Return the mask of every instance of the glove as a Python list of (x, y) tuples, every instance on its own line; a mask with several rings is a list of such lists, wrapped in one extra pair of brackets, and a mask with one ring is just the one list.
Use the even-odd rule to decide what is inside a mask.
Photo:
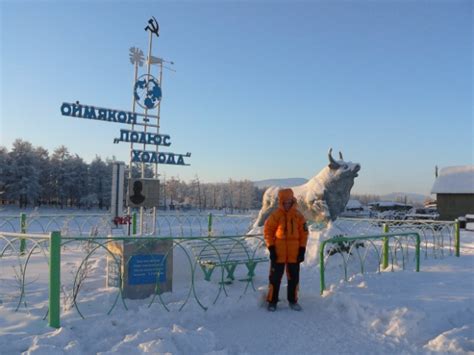
[(275, 246), (271, 245), (273, 246), (268, 247), (268, 249), (270, 254), (270, 258), (271, 262), (276, 262), (277, 257), (276, 253)]
[(298, 256), (297, 260), (299, 264), (300, 263), (303, 262), (305, 258), (305, 254), (306, 248), (304, 247), (300, 247), (299, 250)]

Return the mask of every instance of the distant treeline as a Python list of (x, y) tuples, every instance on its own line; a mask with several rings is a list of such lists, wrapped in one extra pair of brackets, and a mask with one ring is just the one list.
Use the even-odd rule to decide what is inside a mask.
[[(34, 147), (31, 143), (17, 138), (10, 151), (0, 145), (0, 204), (15, 204), (21, 207), (46, 205), (50, 206), (88, 208), (97, 207), (101, 209), (110, 207), (112, 171), (112, 166), (115, 159), (108, 159), (103, 160), (98, 156), (89, 164), (76, 154), (71, 154), (65, 146), (61, 146), (54, 150), (52, 154), (42, 147)], [(224, 183), (202, 183), (197, 176), (191, 181), (185, 182), (175, 177), (160, 179), (160, 207), (164, 209), (175, 208), (184, 208), (243, 210), (260, 208), (264, 190), (255, 187), (250, 180), (238, 181), (230, 179)], [(152, 171), (148, 166), (145, 172), (145, 177), (153, 177)], [(132, 172), (133, 177), (139, 177), (138, 169), (134, 168)]]
[[(52, 154), (42, 147), (34, 147), (31, 143), (17, 138), (10, 151), (0, 145), (0, 204), (15, 204), (21, 207), (46, 205), (60, 207), (95, 208), (106, 209), (110, 207), (113, 158), (103, 160), (98, 156), (89, 164), (76, 154), (71, 154), (65, 146), (61, 146), (54, 150)], [(223, 183), (204, 183), (196, 176), (193, 180), (186, 182), (176, 177), (166, 178), (162, 176), (160, 180), (160, 208), (165, 209), (190, 209), (188, 208), (237, 210), (260, 209), (264, 189), (255, 187), (253, 183), (248, 180), (238, 181), (230, 179)], [(366, 195), (352, 195), (351, 198), (358, 200), (364, 205), (381, 199), (378, 195), (364, 194)], [(146, 167), (145, 177), (152, 177), (153, 173), (150, 167)], [(133, 168), (132, 177), (139, 177), (139, 168)], [(398, 202), (407, 203), (407, 199), (400, 197)]]

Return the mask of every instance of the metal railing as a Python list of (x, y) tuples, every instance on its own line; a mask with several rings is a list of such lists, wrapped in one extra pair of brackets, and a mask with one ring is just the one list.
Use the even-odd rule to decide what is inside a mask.
[[(326, 288), (325, 277), (325, 273), (328, 260), (331, 256), (338, 254), (342, 258), (344, 273), (344, 280), (348, 281), (348, 267), (350, 259), (356, 254), (361, 275), (365, 272), (367, 259), (370, 256), (375, 256), (375, 263), (378, 273), (382, 264), (383, 270), (388, 267), (390, 258), (393, 272), (395, 264), (399, 265), (399, 259), (401, 256), (401, 265), (404, 270), (407, 259), (408, 260), (410, 247), (409, 243), (414, 239), (416, 270), (418, 273), (420, 269), (420, 237), (418, 233), (414, 232), (407, 233), (391, 233), (368, 236), (337, 237), (326, 240), (321, 244), (319, 252), (320, 274), (320, 289), (321, 295)], [(332, 249), (326, 251), (326, 246), (332, 244)], [(390, 248), (390, 240), (395, 241)], [(340, 251), (343, 247), (345, 252)], [(364, 252), (359, 251), (363, 248)], [(376, 241), (380, 241), (377, 245)], [(327, 255), (325, 257), (325, 250)]]
[[(237, 214), (233, 215), (214, 213), (160, 213), (155, 215), (150, 211), (144, 214), (143, 229), (140, 233), (136, 213), (132, 213), (133, 226), (131, 231), (133, 235), (138, 233), (142, 235), (163, 235), (175, 237), (218, 235), (232, 235), (245, 234), (251, 229), (254, 215), (250, 214), (241, 215)], [(61, 231), (62, 236), (90, 236), (91, 234), (103, 236), (109, 235), (115, 226), (109, 213), (92, 214), (41, 214), (35, 213), (29, 214), (21, 213), (17, 215), (0, 215), (0, 231), (19, 233), (48, 233), (52, 231)]]
[[(215, 304), (222, 295), (242, 291), (237, 282), (230, 286), (226, 275), (238, 265), (244, 265), (239, 269), (244, 278), (243, 295), (250, 288), (254, 289), (254, 266), (268, 256), (262, 235), (215, 236), (215, 227), (220, 216), (206, 214), (199, 217), (187, 217), (187, 223), (198, 225), (193, 230), (198, 231), (202, 236), (174, 236), (162, 237), (150, 236), (128, 237), (107, 237), (99, 234), (85, 235), (87, 228), (79, 219), (76, 225), (81, 226), (82, 235), (61, 234), (57, 232), (34, 234), (28, 233), (28, 217), (17, 216), (15, 220), (3, 218), (4, 225), (15, 225), (23, 233), (0, 232), (0, 300), (0, 304), (19, 310), (22, 305), (27, 308), (29, 295), (41, 294), (40, 290), (33, 289), (33, 285), (41, 283), (38, 277), (32, 280), (31, 273), (40, 262), (47, 262), (48, 280), (41, 286), (48, 289), (48, 309), (45, 316), (52, 327), (59, 326), (59, 306), (74, 308), (81, 317), (85, 317), (85, 311), (92, 301), (88, 300), (84, 288), (89, 279), (97, 291), (104, 285), (105, 267), (99, 263), (107, 259), (118, 269), (126, 267), (130, 260), (120, 261), (111, 247), (113, 242), (141, 241), (140, 251), (147, 254), (147, 242), (159, 240), (172, 242), (162, 261), (166, 261), (173, 253), (181, 256), (180, 268), (187, 272), (188, 277), (175, 292), (162, 293), (157, 282), (155, 294), (149, 299), (148, 307), (158, 303), (169, 311), (173, 309), (182, 310), (193, 298), (198, 308), (207, 309), (210, 304)], [(347, 226), (338, 227), (346, 232), (366, 228), (368, 232), (382, 228), (383, 234), (361, 235), (357, 237), (338, 237), (323, 242), (320, 248), (321, 293), (325, 288), (325, 280), (335, 269), (328, 269), (328, 263), (337, 255), (341, 256), (346, 281), (354, 261), (358, 262), (357, 272), (365, 273), (371, 263), (378, 272), (389, 267), (391, 261), (392, 270), (398, 265), (404, 268), (409, 259), (409, 252), (415, 250), (416, 268), (418, 272), (421, 247), (423, 246), (426, 258), (430, 250), (437, 256), (442, 256), (445, 245), (442, 239), (449, 238), (449, 248), (456, 256), (460, 255), (459, 223), (444, 222), (400, 224), (404, 221), (370, 220), (365, 221), (344, 219)], [(117, 288), (105, 290), (111, 305), (106, 314), (111, 313), (120, 302), (126, 310), (128, 301), (123, 295), (123, 280), (119, 277)], [(215, 253), (216, 262), (211, 267), (218, 272), (209, 273), (209, 265), (200, 264), (202, 252), (194, 250), (192, 245), (195, 241), (204, 246), (206, 254)], [(17, 286), (15, 295), (8, 291), (7, 297), (2, 297), (2, 291), (11, 286), (12, 282)], [(328, 252), (329, 246), (336, 247), (345, 245), (346, 253)], [(244, 260), (236, 261), (231, 254), (237, 250), (244, 251)], [(41, 231), (60, 223), (55, 215)], [(80, 218), (109, 218), (108, 215), (75, 215)], [(190, 232), (180, 225), (185, 219), (177, 219), (180, 235)], [(1, 276), (9, 271), (11, 283), (3, 281)], [(228, 240), (226, 248), (220, 247), (217, 241)], [(40, 223), (35, 215), (29, 222)], [(94, 263), (98, 263), (98, 272), (93, 272)], [(5, 265), (11, 266), (14, 272), (10, 271)], [(433, 237), (433, 231), (439, 234)], [(64, 272), (69, 268), (70, 273)]]
[[(106, 270), (102, 269), (93, 274), (93, 264), (107, 259), (107, 263), (112, 263), (117, 270), (122, 270), (118, 275), (118, 287), (108, 289), (116, 295), (109, 297), (110, 305), (106, 314), (110, 314), (120, 302), (128, 310), (127, 299), (123, 296), (124, 281), (122, 277), (123, 270), (128, 270), (130, 258), (122, 261), (114, 249), (113, 244), (118, 242), (125, 243), (134, 242), (137, 246), (135, 253), (145, 255), (150, 254), (149, 243), (158, 241), (170, 243), (170, 247), (164, 251), (160, 266), (157, 270), (155, 292), (147, 300), (149, 307), (158, 302), (167, 311), (173, 309), (182, 310), (192, 298), (201, 309), (206, 310), (210, 304), (215, 304), (223, 294), (227, 296), (231, 292), (241, 292), (245, 294), (251, 287), (255, 292), (254, 279), (257, 264), (267, 259), (266, 248), (262, 248), (264, 241), (261, 235), (177, 238), (171, 237), (91, 237), (91, 238), (63, 236), (58, 232), (48, 234), (25, 234), (0, 232), (0, 261), (9, 265), (16, 263), (20, 267), (16, 277), (17, 289), (13, 310), (18, 311), (22, 305), (28, 309), (27, 295), (42, 293), (39, 289), (30, 290), (35, 282), (42, 285), (38, 278), (32, 281), (27, 278), (30, 268), (40, 269), (40, 262), (47, 262), (48, 278), (48, 306), (44, 319), (48, 318), (49, 325), (56, 328), (60, 327), (60, 308), (67, 309), (74, 308), (82, 318), (86, 316), (85, 312), (93, 301), (88, 293), (82, 292), (87, 280), (91, 279), (97, 291), (105, 286)], [(182, 281), (176, 291), (160, 292), (160, 271), (178, 250), (182, 254), (178, 272), (188, 271), (187, 286)], [(221, 272), (213, 273), (214, 277), (205, 273), (200, 264), (200, 259), (192, 247), (197, 242), (204, 246), (207, 255), (212, 252), (217, 262), (213, 267)], [(244, 274), (245, 287), (240, 288), (238, 282), (231, 285), (227, 278), (229, 267), (234, 271), (236, 262), (232, 254), (235, 250), (239, 250), (240, 264), (245, 265), (238, 271)], [(68, 284), (66, 269), (71, 269), (71, 260), (76, 261)], [(4, 296), (1, 292), (8, 284), (4, 282), (0, 288), (0, 304)], [(222, 249), (218, 244), (226, 239), (226, 248)], [(77, 250), (83, 250), (82, 256), (77, 255)], [(23, 240), (25, 249), (19, 248)], [(15, 299), (10, 291), (9, 298)], [(65, 254), (73, 249), (72, 254)], [(75, 248), (68, 247), (75, 244)], [(3, 271), (8, 271), (4, 266)]]
[[(48, 305), (48, 313), (44, 318), (48, 317), (48, 322), (51, 327), (59, 328), (60, 300), (60, 244), (61, 238), (59, 232), (53, 232), (49, 234), (34, 234), (8, 233), (0, 232), (0, 261), (10, 258), (16, 258), (18, 263), (19, 271), (16, 275), (19, 286), (19, 296), (15, 311), (18, 311), (22, 303), (27, 307), (26, 299), (27, 269), (30, 261), (33, 256), (40, 253), (48, 264), (49, 279), (48, 286), (49, 300)], [(5, 281), (2, 286), (6, 286)]]
[[(151, 212), (144, 216), (144, 229), (142, 232), (143, 235), (166, 235), (176, 237), (214, 235), (232, 235), (245, 234), (251, 229), (254, 217), (253, 215), (236, 215), (213, 213), (185, 214), (159, 214), (155, 217)], [(156, 218), (156, 223), (154, 228), (153, 219)]]
[(415, 232), (419, 234), (422, 239), (422, 243), (425, 259), (432, 255), (435, 258), (444, 257), (446, 250), (452, 255), (459, 256), (460, 251), (459, 232), (459, 221), (417, 220), (396, 220), (378, 219), (338, 218), (332, 225), (340, 230), (343, 235), (372, 235), (381, 232)]
[(0, 230), (5, 232), (40, 233), (48, 233), (52, 231), (61, 231), (63, 235), (71, 234), (74, 235), (89, 235), (92, 229), (98, 230), (102, 234), (106, 235), (110, 233), (110, 229), (113, 225), (110, 214), (106, 213), (90, 214), (43, 214), (33, 213), (29, 214), (21, 213), (18, 215), (0, 215)]

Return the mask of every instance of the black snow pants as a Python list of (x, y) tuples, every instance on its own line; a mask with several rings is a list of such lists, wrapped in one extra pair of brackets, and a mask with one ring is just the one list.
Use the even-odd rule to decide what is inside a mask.
[(298, 287), (299, 283), (300, 263), (277, 263), (271, 262), (270, 268), (269, 279), (269, 289), (267, 297), (267, 302), (275, 304), (278, 302), (279, 292), (280, 286), (284, 271), (286, 265), (286, 270), (288, 282), (287, 293), (287, 298), (290, 303), (296, 303), (298, 299)]

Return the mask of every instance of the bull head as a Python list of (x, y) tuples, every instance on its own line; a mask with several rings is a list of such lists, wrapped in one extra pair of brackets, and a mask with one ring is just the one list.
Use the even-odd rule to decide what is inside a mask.
[(340, 160), (336, 161), (332, 156), (332, 148), (330, 148), (328, 152), (329, 165), (328, 165), (330, 169), (335, 170), (339, 169), (342, 167), (344, 171), (348, 170), (355, 174), (357, 177), (357, 173), (360, 169), (360, 165), (358, 164), (352, 164), (344, 162), (344, 158), (343, 157), (342, 152), (339, 151), (339, 156)]

